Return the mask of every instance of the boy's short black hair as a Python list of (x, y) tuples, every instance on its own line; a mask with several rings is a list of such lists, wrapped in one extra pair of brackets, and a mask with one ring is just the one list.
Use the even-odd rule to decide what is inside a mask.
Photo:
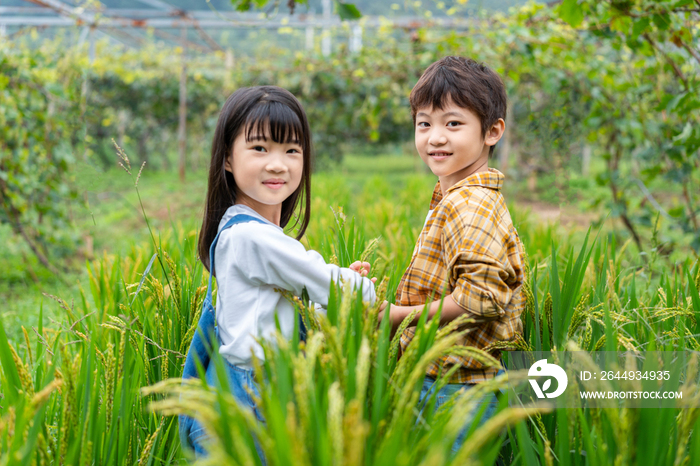
[[(417, 112), (421, 109), (430, 107), (439, 109), (443, 109), (448, 103), (450, 99), (458, 106), (472, 111), (480, 118), (483, 138), (487, 132), (500, 118), (505, 120), (507, 109), (507, 99), (505, 86), (500, 76), (487, 66), (472, 59), (461, 57), (449, 56), (436, 61), (427, 68), (411, 91), (410, 97), (411, 113), (415, 124)], [(495, 146), (491, 146), (490, 154), (492, 154)]]

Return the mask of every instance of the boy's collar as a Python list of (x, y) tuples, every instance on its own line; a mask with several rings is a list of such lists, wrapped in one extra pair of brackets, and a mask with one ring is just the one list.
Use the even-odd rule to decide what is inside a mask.
[[(473, 174), (463, 179), (447, 189), (446, 194), (458, 189), (466, 187), (482, 187), (495, 190), (497, 191), (501, 189), (504, 180), (504, 176), (501, 172), (494, 168), (488, 168), (488, 170)], [(434, 209), (443, 198), (440, 187), (440, 182), (438, 181), (433, 192), (430, 209)]]

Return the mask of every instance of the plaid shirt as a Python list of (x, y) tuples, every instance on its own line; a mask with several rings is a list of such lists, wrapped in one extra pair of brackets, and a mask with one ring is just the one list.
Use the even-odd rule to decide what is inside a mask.
[[(456, 303), (476, 320), (471, 329), (457, 344), (482, 349), (495, 342), (512, 340), (523, 331), (520, 315), (525, 305), (525, 297), (522, 288), (524, 277), (524, 257), (523, 248), (500, 190), (505, 176), (497, 170), (492, 168), (465, 178), (448, 189), (443, 198), (438, 181), (433, 193), (428, 217), (419, 237), (409, 265), (397, 289), (396, 303), (403, 306), (424, 305), (433, 295), (435, 299), (451, 294)], [(432, 363), (427, 370), (427, 375), (436, 379), (442, 367), (443, 373), (456, 363), (462, 366), (451, 378), (450, 383), (477, 383), (493, 378), (498, 369), (485, 368), (472, 358), (447, 356)], [(409, 328), (401, 335), (401, 349), (405, 350), (415, 334), (415, 328)], [(500, 351), (490, 351), (494, 357), (500, 358)]]

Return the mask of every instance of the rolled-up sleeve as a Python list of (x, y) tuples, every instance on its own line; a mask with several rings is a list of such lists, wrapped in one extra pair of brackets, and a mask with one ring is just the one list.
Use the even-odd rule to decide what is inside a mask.
[(458, 214), (454, 209), (446, 208), (442, 242), (453, 300), (478, 322), (497, 320), (503, 316), (514, 292), (521, 285), (518, 274), (509, 260), (509, 238), (504, 236), (496, 224), (497, 220), (490, 215), (493, 210), (488, 205), (476, 204)]

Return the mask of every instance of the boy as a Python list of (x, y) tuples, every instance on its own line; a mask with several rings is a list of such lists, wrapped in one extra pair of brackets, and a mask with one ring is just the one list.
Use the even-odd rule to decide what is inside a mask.
[[(411, 110), (415, 125), (415, 145), (420, 156), (439, 180), (434, 190), (427, 219), (419, 237), (410, 263), (397, 289), (396, 304), (382, 311), (380, 319), (388, 313), (393, 330), (416, 308), (421, 309), (433, 295), (436, 300), (430, 305), (428, 318), (433, 318), (440, 304), (439, 297), (444, 296), (440, 321), (445, 324), (464, 314), (474, 319), (471, 330), (457, 344), (483, 349), (497, 342), (514, 340), (522, 331), (521, 313), (526, 302), (522, 291), (524, 263), (523, 249), (500, 190), (504, 177), (499, 171), (488, 167), (488, 159), (505, 130), (506, 92), (501, 78), (489, 68), (472, 60), (459, 57), (446, 57), (429, 66), (410, 94)], [(438, 395), (438, 406), (456, 391), (493, 378), (500, 371), (496, 368), (486, 368), (472, 358), (447, 356), (433, 362), (428, 368), (421, 395), (421, 402), (429, 394), (435, 379), (455, 365), (461, 366)], [(414, 335), (420, 313), (401, 337), (401, 347), (404, 352)], [(490, 393), (482, 402), (489, 404), (482, 418), (482, 423), (495, 412), (496, 396)], [(453, 452), (461, 447), (468, 423), (453, 446)], [(499, 351), (490, 351), (495, 358), (500, 359)]]

